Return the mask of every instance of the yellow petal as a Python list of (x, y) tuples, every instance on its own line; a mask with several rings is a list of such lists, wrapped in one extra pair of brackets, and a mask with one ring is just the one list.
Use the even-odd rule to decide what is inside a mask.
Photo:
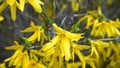
[(79, 50), (75, 49), (75, 53), (82, 62), (84, 62), (84, 56), (83, 55)]
[(7, 4), (10, 4), (8, 5), (13, 6), (15, 4), (16, 0), (6, 0)]
[(41, 50), (46, 51), (51, 48), (55, 45), (56, 45), (56, 44), (59, 40), (59, 36), (54, 37), (50, 42), (49, 42), (44, 45)]
[(34, 28), (30, 27), (28, 28), (27, 28), (23, 30), (20, 31), (22, 32), (31, 32), (35, 31)]
[(36, 31), (37, 33), (37, 40), (40, 41), (41, 33), (41, 31)]
[(20, 10), (23, 12), (24, 11), (25, 1), (26, 0), (19, 0), (20, 2)]
[(47, 40), (47, 38), (44, 32), (44, 30), (41, 31), (43, 37)]
[(22, 64), (23, 68), (27, 68), (27, 67), (29, 63), (29, 57), (27, 51), (25, 51), (23, 55), (23, 66)]
[(85, 29), (87, 29), (93, 24), (92, 20), (93, 18), (90, 14), (87, 19), (87, 23), (86, 24)]
[(29, 68), (46, 68), (43, 64), (39, 63), (35, 62), (37, 61), (31, 60), (28, 66), (26, 67)]
[(29, 42), (30, 40), (33, 44), (37, 38), (37, 32), (34, 32), (33, 35), (31, 35), (28, 39)]
[(98, 59), (99, 59), (98, 51), (96, 49), (95, 45), (92, 44), (91, 47), (92, 47), (91, 56), (93, 56), (95, 54)]
[(86, 68), (86, 63), (84, 62), (82, 62), (82, 68)]
[(70, 49), (70, 40), (65, 38), (64, 37), (61, 41), (60, 48), (62, 52), (62, 56), (65, 56), (65, 60), (67, 61), (71, 58)]
[(75, 44), (73, 45), (77, 45), (73, 48), (81, 50), (88, 49), (91, 47), (87, 45), (81, 45)]
[(65, 32), (62, 28), (58, 27), (55, 23), (53, 23), (53, 27), (57, 32), (58, 33), (65, 33)]
[(0, 21), (4, 20), (4, 17), (0, 16)]
[(21, 58), (22, 54), (19, 54), (15, 59), (13, 65), (17, 66), (17, 63), (18, 65), (21, 61), (22, 63), (22, 56)]
[(40, 5), (40, 1), (38, 0), (27, 0), (30, 5), (34, 8), (36, 12), (41, 13), (42, 11), (42, 9)]
[(15, 50), (22, 47), (23, 46), (18, 46), (15, 45), (11, 46), (5, 47), (6, 50)]
[(93, 68), (96, 68), (95, 63), (91, 61), (92, 62), (88, 61), (87, 63)]
[(108, 47), (106, 53), (106, 57), (109, 57), (111, 55), (112, 49), (111, 47)]
[(6, 1), (4, 1), (0, 6), (0, 14), (8, 5)]
[(74, 33), (67, 32), (66, 31), (65, 36), (73, 41), (77, 41), (82, 38), (84, 37), (82, 37), (83, 33), (82, 34)]
[(91, 34), (93, 37), (95, 33), (97, 28), (96, 24), (98, 23), (98, 19), (97, 18), (94, 22), (91, 33)]
[(32, 27), (36, 25), (35, 24), (32, 20), (30, 23), (30, 24)]
[(119, 54), (119, 50), (117, 46), (118, 45), (113, 44), (113, 42), (111, 41), (109, 42), (111, 47), (112, 47), (116, 54)]
[(15, 4), (10, 7), (11, 15), (12, 20), (15, 21), (16, 19), (16, 5)]
[(78, 11), (79, 9), (79, 3), (75, 1), (72, 1), (71, 4), (73, 11)]
[(0, 68), (6, 68), (5, 63), (1, 63), (3, 64), (0, 64)]

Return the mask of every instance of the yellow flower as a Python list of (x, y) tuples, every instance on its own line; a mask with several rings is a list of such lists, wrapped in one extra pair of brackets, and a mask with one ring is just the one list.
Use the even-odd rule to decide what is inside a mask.
[(75, 62), (73, 63), (69, 63), (67, 64), (67, 68), (79, 68), (82, 64), (82, 62)]
[(42, 1), (38, 0), (27, 0), (30, 5), (34, 8), (36, 12), (41, 13), (42, 11), (41, 5), (45, 5), (44, 4)]
[(42, 27), (43, 26), (36, 26), (32, 20), (31, 22), (31, 27), (29, 27), (23, 30), (20, 31), (23, 32), (34, 32), (33, 35), (32, 35), (28, 38), (28, 42), (29, 41), (33, 43), (37, 40), (37, 41), (41, 41), (41, 45), (42, 43), (43, 45), (44, 39), (47, 39), (46, 34), (45, 36), (44, 31)]
[[(91, 33), (91, 35), (96, 36), (94, 37), (103, 36), (111, 37), (120, 36), (120, 31), (119, 33), (118, 26), (120, 28), (118, 25), (120, 25), (115, 21), (116, 22), (110, 21), (111, 22), (103, 21), (102, 22), (94, 24), (93, 29)], [(104, 26), (104, 30), (103, 28)]]
[(9, 4), (10, 6), (11, 18), (14, 22), (16, 19), (16, 0), (7, 0), (3, 2), (0, 6), (0, 14)]
[(11, 6), (15, 4), (14, 3), (17, 1), (15, 0), (6, 0), (7, 4)]
[(95, 64), (95, 60), (96, 61), (98, 60), (96, 58), (92, 58), (89, 56), (85, 56), (78, 50), (80, 49), (75, 49), (75, 51), (74, 51), (76, 55), (77, 55), (80, 60), (82, 64), (81, 63), (82, 67), (82, 68), (86, 68), (86, 64), (89, 64), (92, 68), (96, 68)]
[(3, 21), (4, 19), (4, 17), (0, 16), (0, 21)]
[(29, 57), (27, 51), (24, 52), (20, 54), (15, 58), (13, 62), (13, 66), (15, 66), (19, 68), (19, 67), (26, 68), (28, 66), (29, 62)]
[(14, 41), (15, 45), (11, 46), (5, 47), (6, 50), (12, 50), (23, 49), (24, 48), (22, 44), (21, 46), (17, 41)]
[[(72, 44), (72, 56), (73, 62), (75, 58), (74, 55), (76, 52), (74, 51), (79, 51), (77, 50), (81, 51), (85, 49), (89, 49), (91, 47), (87, 45), (81, 45), (73, 43)], [(82, 58), (80, 59), (82, 62)], [(82, 55), (80, 56), (82, 57)]]
[(29, 65), (25, 68), (47, 68), (41, 63), (39, 63), (33, 60), (30, 60), (30, 61)]
[(115, 53), (110, 57), (110, 62), (107, 66), (106, 68), (111, 68), (109, 67), (114, 68), (119, 68), (120, 66), (119, 67), (120, 63), (120, 60), (119, 62), (120, 58), (120, 55)]
[(29, 53), (29, 56), (31, 60), (39, 61), (38, 60), (38, 54), (40, 56), (44, 56), (44, 53), (40, 52), (41, 51), (31, 49)]
[(4, 60), (6, 62), (8, 62), (8, 67), (9, 67), (15, 66), (16, 68), (23, 67), (21, 68), (26, 68), (28, 66), (29, 62), (29, 58), (27, 50), (23, 52), (21, 51), (24, 49), (17, 49), (14, 54), (10, 57)]
[(6, 68), (5, 63), (0, 63), (0, 68)]
[(37, 12), (41, 13), (42, 11), (41, 5), (45, 5), (44, 4), (42, 1), (38, 0), (27, 0), (28, 1), (26, 2), (26, 0), (19, 0), (20, 1), (14, 0), (5, 0), (0, 6), (0, 13), (5, 10), (6, 7), (9, 6), (10, 6), (11, 18), (14, 22), (16, 19), (16, 14), (17, 8), (21, 10), (23, 13), (24, 9), (25, 3), (27, 3), (28, 2), (35, 10)]
[(78, 11), (79, 9), (79, 3), (75, 1), (72, 1), (71, 4), (73, 11)]
[(113, 50), (116, 54), (119, 54), (119, 49), (118, 44), (113, 43), (111, 40), (109, 43), (109, 47), (107, 49), (106, 53), (106, 57), (109, 57), (111, 54)]
[[(9, 61), (8, 65), (9, 67), (14, 66), (12, 65), (16, 62), (14, 62), (16, 58), (21, 57), (22, 51), (23, 48), (20, 48), (16, 50), (14, 54), (10, 57), (6, 59), (5, 58), (5, 62), (8, 62)], [(20, 61), (19, 62), (20, 64)]]
[[(9, 62), (8, 65), (8, 67), (14, 66), (20, 68), (18, 67), (26, 68), (29, 62), (29, 57), (26, 49), (23, 53), (24, 46), (19, 44), (16, 40), (15, 42), (15, 45), (11, 46), (5, 47), (5, 49), (10, 50), (16, 50), (14, 54), (10, 57), (4, 60), (5, 62)], [(23, 63), (24, 63), (24, 64), (23, 65)]]
[(5, 9), (8, 5), (6, 1), (4, 1), (0, 6), (0, 14), (4, 9), (5, 11)]
[(97, 41), (90, 43), (94, 45), (99, 53), (100, 54), (102, 55), (105, 60), (106, 50), (105, 48), (109, 48), (109, 43), (98, 40)]
[(91, 41), (91, 52), (89, 56), (93, 56), (94, 54), (94, 58), (95, 56), (98, 60), (100, 58), (99, 55), (98, 51), (96, 47), (97, 46), (95, 46), (93, 41)]
[[(51, 41), (44, 45), (42, 49), (43, 51), (48, 51), (52, 49), (52, 51), (50, 51), (54, 53), (55, 48), (59, 48), (58, 50), (60, 50), (61, 53), (61, 55), (63, 57), (65, 56), (65, 60), (68, 61), (69, 59), (71, 59), (71, 53), (70, 50), (71, 50), (71, 43), (72, 41), (78, 41), (81, 38), (83, 37), (81, 36), (82, 34), (78, 34), (78, 33), (71, 33), (62, 29), (55, 24), (53, 24), (53, 26), (57, 33), (57, 36), (54, 37)], [(54, 47), (56, 47), (54, 48)], [(53, 49), (52, 48), (53, 48)]]
[(85, 28), (86, 29), (87, 29), (92, 25), (94, 24), (93, 20), (93, 16), (92, 15), (88, 15), (87, 18), (87, 22)]

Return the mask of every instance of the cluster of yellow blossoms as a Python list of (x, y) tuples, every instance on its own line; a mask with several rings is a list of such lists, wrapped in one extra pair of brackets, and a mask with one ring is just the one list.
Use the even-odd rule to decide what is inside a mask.
[[(31, 48), (35, 46), (27, 46), (19, 44), (16, 40), (15, 43), (15, 45), (7, 47), (5, 47), (5, 49), (10, 50), (15, 50), (15, 53), (10, 57), (4, 60), (4, 63), (0, 64), (0, 66), (1, 68), (5, 68), (6, 66), (10, 67), (23, 68), (57, 68), (55, 67), (61, 68), (65, 67), (66, 68), (70, 68), (74, 67), (79, 68), (79, 67), (86, 68), (86, 66), (90, 65), (93, 68), (101, 68), (102, 65), (103, 67), (103, 62), (107, 62), (109, 60), (106, 58), (110, 58), (110, 62), (108, 63), (107, 68), (112, 67), (119, 67), (120, 62), (117, 59), (116, 61), (116, 56), (119, 60), (120, 56), (120, 44), (115, 42), (109, 41), (110, 42), (106, 42), (100, 41), (101, 40), (95, 41), (89, 40), (89, 44), (91, 45), (81, 45), (74, 42), (78, 42), (78, 41), (83, 38), (83, 33), (72, 33), (62, 29), (63, 28), (58, 27), (57, 25), (53, 23), (53, 28), (54, 28), (56, 32), (56, 36), (47, 43), (46, 43), (39, 48), (41, 49), (33, 49)], [(33, 44), (37, 41), (39, 42), (43, 40), (42, 38), (46, 39), (47, 40), (45, 35), (44, 33), (44, 29), (41, 28), (41, 26), (37, 26), (33, 23), (35, 22), (31, 22), (31, 27), (27, 28), (21, 31), (24, 32), (34, 32), (27, 40)], [(80, 60), (76, 60), (77, 57)], [(84, 53), (86, 52), (87, 54)]]
[(116, 21), (114, 21), (106, 19), (102, 13), (101, 9), (102, 8), (98, 7), (98, 11), (88, 11), (88, 15), (86, 15), (79, 19), (78, 23), (82, 23), (82, 21), (86, 21), (86, 24), (84, 29), (88, 29), (92, 28), (91, 31), (91, 36), (96, 37), (104, 37), (102, 38), (107, 37), (113, 37), (120, 36), (119, 27), (120, 29), (120, 24), (119, 19), (116, 19)]
[(25, 4), (28, 3), (34, 8), (36, 12), (41, 13), (42, 11), (41, 5), (45, 5), (44, 4), (42, 1), (38, 0), (5, 0), (0, 2), (1, 3), (0, 8), (0, 13), (5, 10), (5, 7), (6, 9), (9, 5), (11, 14), (11, 18), (14, 22), (16, 19), (16, 14), (17, 8), (21, 11), (23, 12), (24, 10)]
[[(84, 33), (73, 33), (65, 30), (61, 28), (54, 23), (52, 25), (55, 31), (56, 31), (56, 35), (50, 40), (48, 42), (48, 39), (46, 35), (45, 34), (44, 27), (35, 25), (33, 21), (31, 21), (31, 26), (20, 31), (24, 33), (27, 32), (32, 32), (33, 34), (27, 38), (23, 38), (24, 40), (24, 44), (21, 44), (16, 41), (15, 40), (15, 45), (5, 47), (6, 50), (15, 50), (14, 54), (10, 57), (6, 58), (3, 63), (0, 64), (0, 68), (80, 68), (78, 67), (85, 68), (89, 67), (96, 68), (100, 68), (104, 67), (109, 68), (119, 68), (120, 66), (120, 60), (119, 62), (120, 56), (120, 43), (116, 41), (102, 41), (102, 39), (94, 40), (88, 39), (86, 43), (87, 44), (80, 44), (79, 41), (83, 39), (84, 39)], [(118, 18), (116, 21), (107, 20), (102, 13), (100, 8), (99, 6), (98, 11), (94, 12), (88, 12), (88, 15), (85, 16), (81, 18), (80, 19), (77, 24), (80, 22), (81, 23), (83, 22), (81, 21), (86, 21), (85, 30), (90, 29), (91, 29), (91, 36), (94, 36), (91, 38), (95, 38), (97, 37), (102, 38), (107, 38), (120, 36), (119, 27), (120, 29), (120, 22)], [(41, 5), (45, 4), (39, 0), (4, 0), (6, 1), (1, 1), (0, 9), (0, 13), (8, 6), (10, 6), (11, 13), (11, 17), (14, 22), (16, 18), (16, 10), (17, 8), (21, 10), (23, 13), (24, 9), (25, 3), (29, 3), (35, 10), (37, 12), (42, 12)], [(78, 10), (78, 5), (75, 1), (71, 3), (72, 7), (73, 10), (76, 11)], [(3, 17), (0, 17), (0, 21), (4, 19)], [(37, 42), (37, 46), (36, 44)]]

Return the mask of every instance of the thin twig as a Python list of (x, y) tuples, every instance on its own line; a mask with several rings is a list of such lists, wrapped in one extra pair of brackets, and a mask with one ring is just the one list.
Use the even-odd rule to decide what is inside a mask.
[[(95, 41), (99, 40), (104, 41), (120, 41), (120, 37), (116, 37), (114, 38), (110, 38), (98, 39), (92, 39), (91, 40), (95, 42)], [(81, 40), (80, 39), (79, 43), (88, 43), (88, 39), (91, 39), (90, 38), (87, 39)]]
[(71, 17), (69, 18), (74, 19), (74, 17), (77, 17), (81, 16), (79, 17), (84, 16), (87, 14), (85, 13), (81, 14), (75, 14), (69, 15), (64, 17), (61, 22), (60, 26), (61, 28), (67, 19), (67, 18)]
[[(116, 37), (114, 38), (110, 38), (98, 39), (90, 39), (93, 41), (101, 40), (102, 41), (120, 41), (120, 37)], [(28, 49), (40, 48), (42, 46), (37, 45), (38, 46), (25, 47)], [(79, 43), (88, 43), (88, 39), (83, 39), (85, 40), (80, 40)]]

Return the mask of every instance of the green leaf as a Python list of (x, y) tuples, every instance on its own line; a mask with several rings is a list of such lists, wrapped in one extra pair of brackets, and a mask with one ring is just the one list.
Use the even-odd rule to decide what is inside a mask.
[(31, 47), (32, 46), (31, 42), (28, 41), (27, 38), (23, 37), (22, 38), (27, 46)]

